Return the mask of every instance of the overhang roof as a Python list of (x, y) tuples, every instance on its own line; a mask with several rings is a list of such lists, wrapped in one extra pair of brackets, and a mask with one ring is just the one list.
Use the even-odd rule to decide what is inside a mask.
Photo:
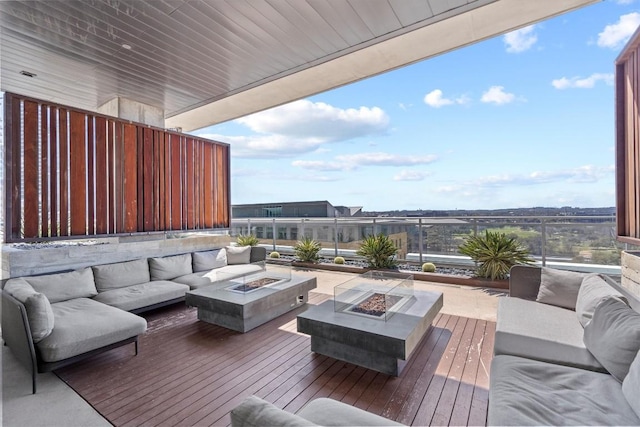
[[(93, 111), (106, 102), (117, 97), (134, 100), (164, 110), (166, 126), (191, 130), (232, 119), (318, 93), (501, 34), (597, 1), (593, 0), (276, 0), (71, 0), (60, 1), (39, 0), (0, 1), (1, 90)], [(24, 76), (21, 71), (37, 74), (33, 77)]]

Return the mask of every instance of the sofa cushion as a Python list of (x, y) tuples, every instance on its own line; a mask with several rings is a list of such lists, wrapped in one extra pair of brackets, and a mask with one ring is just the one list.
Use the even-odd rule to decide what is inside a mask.
[(624, 397), (620, 384), (610, 374), (593, 372), (571, 367), (553, 364), (512, 356), (494, 356), (491, 366), (489, 396), (488, 425), (638, 425), (640, 420)]
[(227, 260), (226, 251), (224, 248), (214, 250), (198, 252), (194, 252), (192, 255), (193, 263), (193, 272), (209, 271), (213, 269), (223, 267), (227, 265)]
[(507, 297), (499, 299), (494, 348), (494, 354), (512, 355), (592, 370), (606, 372), (602, 366), (586, 348), (583, 339), (584, 330), (573, 311), (555, 306), (543, 304), (518, 298)]
[(227, 246), (225, 248), (227, 260), (227, 265), (245, 264), (249, 264), (251, 255), (251, 246)]
[(149, 259), (149, 267), (151, 280), (170, 280), (177, 277), (192, 273), (192, 260), (190, 252), (185, 254), (164, 257), (152, 258)]
[(215, 282), (220, 281), (229, 280), (243, 275), (255, 273), (264, 270), (264, 263), (254, 263), (248, 264), (229, 265), (209, 271), (205, 271), (182, 276), (172, 279), (174, 282), (186, 284), (192, 289), (197, 289), (204, 286), (208, 286)]
[(319, 425), (326, 426), (403, 426), (391, 420), (335, 400), (327, 398), (318, 398), (313, 400), (301, 409), (297, 414), (302, 417)]
[(98, 294), (96, 287), (93, 274), (91, 268), (85, 268), (76, 271), (38, 276), (33, 276), (25, 277), (25, 280), (38, 292), (42, 293), (46, 296), (50, 303), (54, 303), (68, 300), (76, 298), (90, 298)]
[(306, 426), (317, 426), (314, 423), (296, 415), (285, 411), (255, 396), (249, 396), (239, 405), (230, 411), (231, 422), (231, 426), (240, 427), (291, 426), (289, 427)]
[(136, 315), (118, 309), (87, 298), (79, 298), (52, 304), (55, 321), (55, 327), (51, 334), (36, 344), (44, 362), (55, 362), (121, 341), (144, 333), (147, 325), (145, 319)]
[(640, 350), (631, 365), (629, 371), (622, 384), (623, 395), (638, 417), (640, 417)]
[(147, 259), (144, 258), (136, 260), (111, 264), (94, 266), (92, 267), (94, 274), (97, 288), (100, 292), (148, 282), (150, 281), (149, 265)]
[(184, 297), (186, 292), (189, 290), (189, 286), (169, 281), (153, 281), (145, 283), (134, 285), (123, 288), (114, 289), (100, 293), (93, 299), (102, 303), (127, 311), (133, 310), (175, 299)]
[(617, 296), (624, 299), (621, 293), (616, 290), (610, 285), (605, 280), (599, 273), (593, 273), (587, 275), (583, 280), (579, 290), (576, 302), (576, 313), (580, 322), (583, 327), (590, 321), (597, 305), (602, 299), (611, 296)]
[(33, 341), (36, 343), (49, 335), (52, 331), (54, 327), (54, 315), (49, 301), (44, 294), (36, 292), (30, 284), (24, 278), (8, 279), (4, 289), (10, 294), (24, 305), (26, 312)]
[(541, 276), (541, 282), (536, 301), (543, 303), (571, 309), (575, 309), (578, 294), (582, 281), (587, 274), (544, 267), (542, 267)]
[(630, 366), (640, 349), (640, 314), (631, 309), (626, 303), (615, 297), (608, 297), (600, 302), (597, 306), (592, 319), (584, 329), (584, 340), (586, 347), (614, 378), (622, 383), (628, 372)]

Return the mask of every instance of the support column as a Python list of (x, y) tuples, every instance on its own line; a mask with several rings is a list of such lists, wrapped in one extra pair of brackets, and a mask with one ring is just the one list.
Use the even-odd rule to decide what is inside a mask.
[(101, 105), (98, 109), (99, 113), (152, 126), (162, 128), (164, 128), (164, 110), (156, 107), (131, 100), (125, 98), (117, 97)]

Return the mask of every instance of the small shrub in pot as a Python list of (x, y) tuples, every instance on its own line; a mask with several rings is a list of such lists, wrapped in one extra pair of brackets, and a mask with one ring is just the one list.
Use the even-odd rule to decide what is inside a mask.
[(345, 259), (343, 257), (339, 256), (338, 256), (334, 258), (334, 263), (337, 264), (341, 265), (345, 264)]
[(435, 272), (436, 270), (436, 266), (432, 263), (426, 262), (428, 263), (423, 263), (421, 268), (422, 270), (422, 272), (431, 273)]

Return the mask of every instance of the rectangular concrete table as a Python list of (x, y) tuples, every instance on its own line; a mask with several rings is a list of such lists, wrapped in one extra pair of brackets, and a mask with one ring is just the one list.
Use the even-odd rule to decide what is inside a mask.
[(334, 310), (334, 300), (328, 300), (316, 306), (312, 306), (305, 312), (297, 316), (297, 330), (311, 336), (311, 351), (391, 375), (398, 376), (443, 305), (443, 293), (414, 290), (414, 298), (403, 306), (386, 321), (356, 314)]
[[(253, 291), (244, 293), (226, 289), (237, 284), (234, 280), (216, 282), (209, 286), (186, 292), (186, 305), (198, 307), (198, 320), (222, 326), (240, 332), (246, 332), (304, 304), (308, 301), (308, 292), (317, 287), (316, 277), (310, 278), (302, 276), (291, 275), (289, 280), (274, 285), (263, 287)], [(268, 271), (259, 276), (269, 276)], [(256, 274), (250, 277), (255, 278)]]

